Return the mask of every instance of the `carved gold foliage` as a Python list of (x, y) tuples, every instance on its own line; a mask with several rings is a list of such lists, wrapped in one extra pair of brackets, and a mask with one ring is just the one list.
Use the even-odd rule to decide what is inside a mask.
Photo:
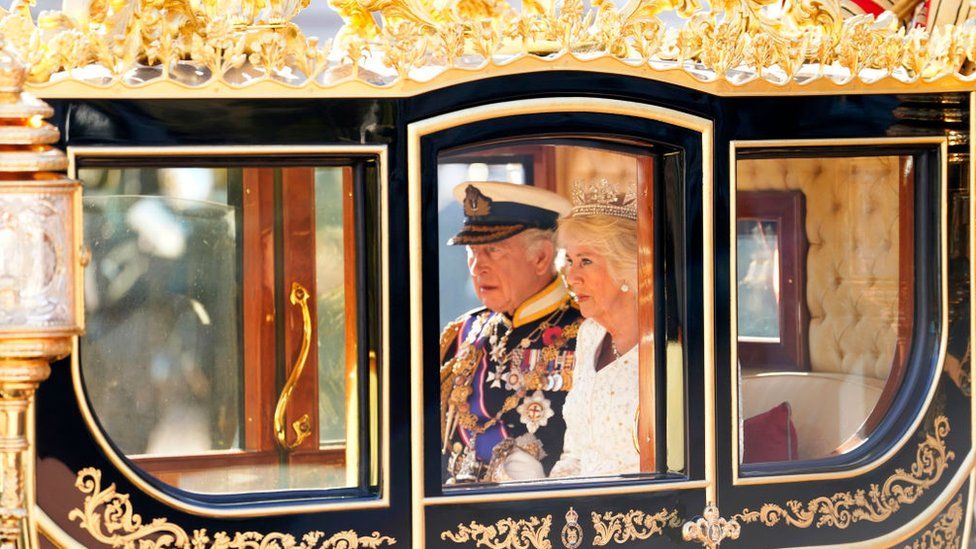
[[(622, 71), (633, 66), (660, 70), (681, 69), (704, 81), (727, 80), (740, 86), (756, 79), (781, 84), (827, 78), (838, 85), (857, 80), (869, 83), (888, 77), (907, 84), (948, 78), (976, 80), (976, 19), (931, 30), (905, 28), (892, 13), (842, 18), (839, 0), (716, 0), (703, 9), (700, 0), (635, 0), (619, 9), (612, 0), (593, 0), (587, 8), (581, 0), (523, 0), (520, 11), (504, 0), (328, 0), (345, 22), (335, 38), (321, 42), (306, 35), (290, 21), (310, 0), (93, 0), (82, 13), (45, 12), (33, 21), (26, 0), (15, 0), (9, 11), (0, 13), (0, 29), (30, 66), (29, 81), (36, 84), (69, 77), (103, 86), (118, 82), (134, 88), (155, 80), (174, 80), (195, 87), (216, 81), (240, 88), (270, 78), (295, 86), (340, 84), (352, 76), (380, 86), (410, 79), (426, 81), (451, 68), (481, 69), (530, 55), (560, 61), (564, 68), (601, 57), (623, 60)], [(688, 19), (681, 28), (668, 29), (657, 16), (672, 9)]]
[(113, 547), (133, 547), (137, 546), (144, 547), (188, 546), (189, 538), (184, 530), (162, 518), (157, 518), (147, 523), (143, 523), (142, 517), (134, 512), (128, 495), (117, 493), (113, 483), (102, 491), (101, 486), (101, 471), (93, 468), (87, 468), (79, 471), (75, 485), (81, 492), (89, 495), (85, 497), (83, 509), (73, 509), (69, 514), (69, 520), (78, 520), (81, 527), (87, 531), (98, 541)]
[(469, 525), (459, 524), (456, 531), (443, 531), (440, 536), (442, 540), (449, 540), (458, 544), (463, 543), (474, 542), (477, 547), (486, 547), (490, 549), (551, 549), (552, 545), (548, 538), (552, 523), (552, 515), (541, 518), (535, 516), (517, 520), (510, 518), (505, 518), (490, 525), (485, 525), (472, 521)]
[(939, 515), (929, 528), (920, 534), (911, 545), (904, 545), (905, 549), (954, 549), (959, 548), (962, 542), (960, 530), (964, 520), (963, 502), (961, 494), (957, 496), (953, 503)]
[(677, 528), (681, 526), (681, 520), (676, 510), (663, 509), (655, 514), (648, 514), (639, 510), (631, 510), (626, 513), (605, 512), (601, 514), (593, 512), (591, 516), (595, 532), (596, 532), (593, 543), (596, 547), (608, 545), (611, 541), (618, 543), (625, 543), (637, 540), (646, 540), (655, 535), (661, 534), (666, 526)]
[(103, 489), (101, 485), (101, 471), (94, 468), (87, 468), (79, 471), (75, 485), (83, 493), (87, 494), (82, 509), (73, 509), (69, 514), (69, 520), (76, 521), (98, 541), (108, 546), (115, 547), (150, 549), (176, 547), (187, 549), (247, 549), (273, 547), (288, 549), (375, 549), (385, 545), (395, 545), (396, 539), (374, 532), (368, 536), (361, 536), (351, 530), (339, 532), (328, 538), (321, 530), (305, 533), (300, 540), (289, 534), (278, 533), (238, 532), (231, 534), (223, 531), (210, 535), (206, 529), (194, 530), (191, 537), (181, 526), (170, 523), (164, 518), (156, 518), (147, 523), (135, 512), (127, 494), (118, 494), (114, 483)]
[(908, 470), (899, 468), (881, 484), (872, 484), (867, 491), (862, 489), (836, 493), (831, 496), (821, 496), (806, 502), (795, 500), (788, 501), (785, 507), (774, 503), (763, 504), (760, 509), (754, 511), (747, 508), (732, 518), (742, 523), (760, 522), (767, 526), (774, 526), (782, 522), (800, 528), (831, 526), (844, 529), (857, 522), (866, 521), (878, 523), (887, 519), (904, 505), (911, 505), (926, 491), (938, 482), (955, 456), (954, 452), (946, 448), (945, 438), (951, 430), (948, 417), (940, 415), (934, 419), (934, 432), (926, 434), (925, 440), (919, 444), (914, 462)]

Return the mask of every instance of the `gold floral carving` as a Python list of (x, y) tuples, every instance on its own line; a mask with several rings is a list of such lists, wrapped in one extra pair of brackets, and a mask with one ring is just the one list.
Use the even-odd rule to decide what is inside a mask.
[(625, 543), (637, 540), (646, 540), (655, 535), (661, 534), (666, 526), (678, 528), (683, 524), (676, 511), (664, 509), (654, 514), (650, 514), (637, 510), (631, 510), (626, 513), (605, 512), (601, 514), (593, 512), (591, 516), (596, 535), (593, 542), (593, 546), (605, 546), (611, 542)]
[(937, 549), (950, 548), (955, 549), (961, 547), (962, 539), (960, 528), (964, 521), (963, 501), (962, 496), (958, 495), (952, 504), (939, 515), (936, 520), (909, 545), (905, 545), (904, 549)]
[[(701, 0), (633, 0), (620, 9), (610, 0), (593, 0), (588, 7), (580, 0), (525, 0), (518, 11), (505, 0), (328, 0), (345, 22), (336, 36), (325, 41), (306, 36), (291, 20), (310, 0), (102, 0), (85, 3), (82, 11), (42, 13), (34, 20), (27, 0), (15, 0), (0, 20), (0, 30), (30, 64), (29, 81), (35, 85), (73, 79), (97, 86), (121, 85), (135, 89), (162, 80), (180, 83), (191, 89), (217, 83), (240, 89), (267, 80), (287, 86), (328, 88), (357, 81), (384, 88), (405, 81), (430, 82), (449, 69), (485, 70), (526, 57), (559, 62), (561, 69), (603, 57), (619, 60), (622, 74), (638, 68), (656, 71), (680, 70), (704, 82), (722, 81), (739, 86), (755, 81), (802, 84), (824, 78), (836, 84), (870, 84), (883, 80), (904, 84), (932, 82), (945, 78), (966, 82), (976, 79), (976, 20), (931, 29), (907, 28), (891, 12), (843, 19), (839, 0), (715, 0), (704, 9)], [(669, 27), (657, 16), (671, 10), (687, 18), (680, 28)]]
[(147, 523), (135, 512), (127, 494), (118, 493), (114, 483), (103, 489), (101, 485), (101, 471), (94, 468), (87, 468), (79, 471), (75, 485), (82, 493), (86, 494), (83, 509), (73, 509), (69, 514), (69, 520), (76, 521), (98, 541), (112, 547), (151, 549), (167, 547), (176, 547), (188, 549), (246, 549), (258, 547), (279, 547), (289, 549), (373, 549), (386, 545), (395, 545), (396, 539), (374, 532), (368, 536), (360, 536), (354, 531), (343, 531), (328, 537), (321, 531), (308, 532), (298, 539), (289, 534), (278, 533), (238, 532), (231, 534), (220, 531), (211, 536), (206, 529), (194, 530), (191, 537), (181, 526), (170, 523), (164, 518), (155, 518)]
[(469, 525), (459, 524), (456, 531), (443, 531), (440, 536), (442, 540), (449, 540), (455, 543), (464, 543), (475, 542), (477, 547), (486, 547), (490, 549), (551, 549), (552, 545), (548, 538), (552, 524), (552, 516), (548, 515), (542, 518), (532, 516), (527, 519), (504, 518), (491, 525), (485, 525), (472, 521)]
[(791, 500), (784, 506), (773, 503), (764, 503), (758, 511), (746, 509), (733, 517), (741, 523), (753, 523), (758, 521), (767, 526), (773, 526), (782, 523), (801, 528), (830, 526), (846, 530), (853, 523), (864, 521), (883, 522), (903, 506), (913, 504), (921, 495), (938, 482), (955, 456), (954, 452), (947, 450), (945, 438), (951, 430), (948, 418), (940, 415), (934, 419), (934, 432), (926, 434), (925, 439), (917, 448), (915, 460), (908, 471), (900, 467), (881, 484), (872, 484), (867, 491), (860, 489), (853, 492), (838, 492), (831, 496), (821, 496), (806, 502)]

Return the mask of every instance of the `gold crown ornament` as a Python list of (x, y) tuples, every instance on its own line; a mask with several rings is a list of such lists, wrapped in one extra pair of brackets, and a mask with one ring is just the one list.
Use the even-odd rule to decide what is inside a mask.
[(599, 215), (605, 215), (637, 221), (637, 197), (635, 184), (626, 184), (624, 193), (604, 178), (590, 183), (574, 182), (572, 195), (573, 207), (570, 216), (575, 217)]

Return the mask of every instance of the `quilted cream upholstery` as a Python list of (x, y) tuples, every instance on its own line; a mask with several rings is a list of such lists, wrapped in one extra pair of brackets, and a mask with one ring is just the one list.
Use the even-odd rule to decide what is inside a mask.
[(897, 344), (899, 253), (899, 188), (901, 161), (897, 156), (812, 159), (750, 159), (737, 162), (737, 186), (740, 191), (761, 190), (800, 190), (806, 197), (806, 233), (808, 241), (806, 297), (810, 314), (809, 343), (812, 371), (848, 374), (884, 380), (890, 372)]
[(633, 184), (639, 180), (639, 165), (637, 156), (615, 151), (593, 148), (571, 147), (556, 147), (553, 152), (555, 191), (564, 196), (572, 196), (573, 185), (577, 182), (590, 182), (605, 179), (617, 185)]

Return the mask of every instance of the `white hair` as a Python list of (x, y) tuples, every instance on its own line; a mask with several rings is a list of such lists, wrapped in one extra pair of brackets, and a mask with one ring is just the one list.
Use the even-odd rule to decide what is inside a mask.
[[(548, 244), (553, 247), (553, 252), (555, 255), (555, 246), (556, 242), (555, 235), (556, 231), (536, 228), (529, 228), (516, 235), (522, 239), (524, 243), (527, 255), (532, 255), (541, 252), (541, 247)], [(552, 263), (552, 272), (555, 273), (555, 262)]]

